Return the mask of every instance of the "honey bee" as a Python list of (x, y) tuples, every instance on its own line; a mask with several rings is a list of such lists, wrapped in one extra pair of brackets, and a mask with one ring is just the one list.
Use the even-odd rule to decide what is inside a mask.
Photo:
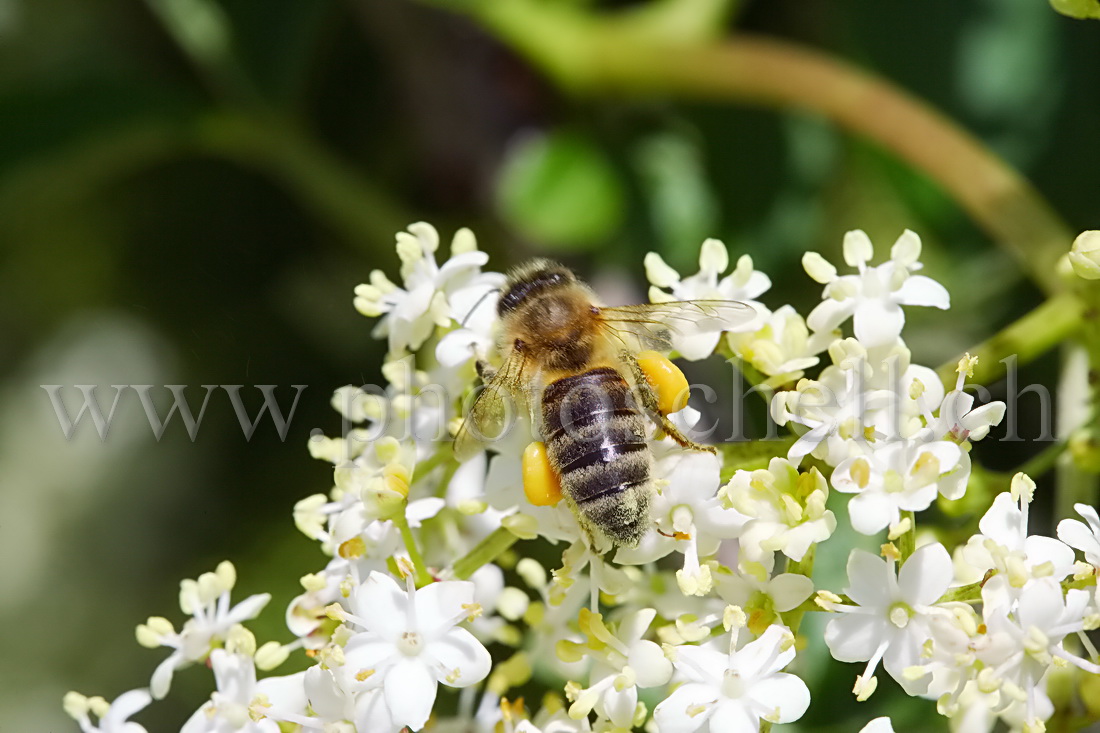
[(671, 336), (710, 333), (741, 326), (755, 318), (754, 308), (736, 301), (700, 300), (617, 307), (598, 306), (594, 293), (568, 269), (547, 260), (536, 260), (509, 273), (496, 308), (502, 327), (497, 349), (502, 363), (497, 369), (480, 360), (477, 369), (485, 386), (455, 438), (455, 456), (462, 461), (482, 449), (488, 439), (503, 429), (508, 397), (528, 410), (543, 439), (528, 446), (523, 457), (524, 490), (532, 504), (551, 504), (563, 497), (592, 541), (596, 531), (616, 546), (635, 547), (651, 525), (650, 504), (654, 489), (652, 455), (647, 442), (645, 413), (681, 445), (694, 450), (715, 450), (689, 440), (666, 416), (687, 404), (687, 383), (680, 371), (661, 353), (672, 350)]

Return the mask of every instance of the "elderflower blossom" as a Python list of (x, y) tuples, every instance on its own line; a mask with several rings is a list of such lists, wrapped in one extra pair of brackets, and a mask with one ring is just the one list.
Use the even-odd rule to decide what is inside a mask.
[[(144, 709), (152, 702), (152, 697), (147, 689), (135, 689), (122, 694), (111, 703), (107, 703), (102, 697), (87, 697), (75, 692), (70, 692), (65, 695), (63, 705), (66, 713), (78, 723), (82, 733), (146, 733), (146, 728), (127, 719)], [(94, 724), (91, 719), (93, 715), (99, 720)]]
[(772, 557), (772, 553), (779, 552), (799, 562), (813, 544), (826, 540), (836, 528), (836, 521), (832, 512), (824, 507), (829, 492), (824, 477), (815, 469), (801, 473), (784, 458), (772, 458), (767, 469), (752, 471), (738, 470), (719, 493), (725, 504), (746, 517), (740, 535), (742, 552), (759, 562)]
[(867, 699), (877, 688), (877, 679), (874, 674), (881, 661), (887, 671), (909, 694), (922, 694), (929, 683), (923, 678), (909, 679), (904, 672), (920, 660), (922, 646), (930, 637), (929, 620), (938, 610), (933, 606), (953, 582), (953, 570), (950, 554), (938, 543), (919, 548), (897, 572), (893, 557), (883, 559), (858, 549), (850, 554), (847, 567), (848, 583), (845, 593), (856, 605), (845, 604), (828, 598), (821, 601), (827, 609), (842, 614), (829, 622), (825, 632), (825, 641), (836, 660), (848, 662), (867, 661), (866, 668), (857, 678), (854, 692), (861, 701)]
[(872, 242), (862, 230), (853, 230), (844, 235), (843, 250), (845, 263), (859, 270), (857, 275), (838, 276), (836, 269), (817, 253), (807, 253), (803, 259), (804, 268), (811, 278), (825, 286), (822, 302), (807, 316), (807, 324), (815, 331), (832, 331), (849, 318), (853, 318), (856, 337), (867, 347), (893, 343), (900, 336), (904, 323), (904, 314), (900, 306), (931, 306), (946, 310), (949, 306), (949, 295), (942, 285), (925, 276), (911, 274), (922, 267), (920, 261), (921, 241), (914, 232), (906, 229), (891, 248), (891, 260), (872, 268), (867, 264), (874, 254)]
[(397, 286), (379, 269), (370, 274), (370, 283), (356, 286), (354, 305), (359, 312), (370, 317), (383, 316), (373, 335), (388, 337), (390, 353), (399, 354), (408, 349), (419, 349), (437, 326), (446, 327), (453, 321), (460, 321), (464, 314), (455, 310), (451, 301), (465, 303), (471, 294), (484, 294), (499, 285), (500, 275), (482, 276), (479, 268), (488, 262), (488, 255), (477, 250), (474, 235), (467, 229), (459, 229), (451, 244), (452, 257), (441, 267), (436, 263), (435, 254), (439, 246), (439, 237), (435, 228), (428, 223), (420, 222), (409, 226), (408, 231), (397, 233), (397, 252), (402, 264), (401, 272), (404, 288)]
[(794, 675), (782, 672), (795, 658), (794, 639), (789, 630), (780, 626), (771, 626), (758, 638), (734, 649), (732, 638), (728, 654), (709, 646), (680, 646), (673, 651), (672, 659), (677, 675), (684, 682), (670, 696), (657, 706), (655, 713), (658, 729), (665, 733), (690, 733), (694, 731), (757, 731), (761, 720), (782, 724), (798, 720), (809, 706), (810, 694), (804, 682)]
[(238, 624), (256, 617), (271, 598), (270, 594), (254, 594), (232, 608), (229, 604), (229, 594), (236, 581), (236, 572), (232, 564), (226, 561), (219, 564), (215, 572), (204, 573), (196, 580), (185, 580), (181, 582), (179, 599), (181, 611), (192, 616), (178, 633), (164, 617), (150, 617), (146, 623), (137, 627), (137, 639), (142, 645), (151, 648), (168, 646), (174, 650), (154, 671), (150, 687), (154, 699), (161, 699), (168, 693), (175, 670), (196, 662), (203, 661), (216, 646), (223, 642), (231, 629)]
[(629, 615), (620, 624), (608, 627), (600, 616), (582, 607), (579, 616), (579, 627), (588, 639), (584, 645), (564, 640), (558, 643), (558, 655), (568, 661), (577, 661), (583, 655), (592, 659), (589, 687), (583, 687), (573, 681), (565, 687), (567, 696), (572, 702), (568, 715), (574, 719), (584, 718), (591, 711), (618, 728), (629, 729), (634, 725), (639, 713), (638, 689), (665, 685), (672, 676), (672, 666), (657, 644), (642, 638), (657, 614), (654, 609), (642, 609)]
[[(702, 245), (699, 258), (699, 272), (684, 279), (656, 253), (650, 252), (645, 259), (647, 277), (652, 285), (649, 293), (651, 302), (657, 303), (675, 300), (731, 300), (743, 302), (758, 309), (759, 314), (765, 312), (756, 299), (771, 287), (771, 280), (764, 274), (753, 269), (752, 259), (747, 254), (739, 258), (733, 271), (720, 279), (721, 274), (729, 267), (729, 255), (726, 246), (717, 239), (708, 239)], [(710, 355), (719, 343), (721, 332), (685, 336), (673, 333), (673, 342), (678, 352), (686, 359), (697, 360)], [(747, 331), (757, 322), (753, 321), (730, 330)]]
[[(859, 274), (843, 276), (813, 252), (802, 260), (809, 275), (826, 286), (822, 302), (806, 317), (790, 305), (761, 303), (772, 282), (743, 255), (729, 274), (729, 251), (715, 239), (702, 244), (697, 274), (683, 278), (654, 253), (645, 259), (652, 300), (728, 298), (748, 302), (760, 318), (733, 331), (672, 338), (683, 357), (696, 360), (722, 351), (773, 394), (768, 411), (791, 439), (728, 442), (705, 452), (680, 445), (657, 423), (638, 441), (652, 456), (649, 526), (636, 547), (612, 547), (563, 500), (535, 507), (526, 497), (523, 454), (540, 433), (537, 417), (520, 410), (513, 428), (461, 465), (450, 446), (476, 386), (472, 359), (496, 360), (501, 273), (483, 270), (489, 261), (466, 229), (454, 234), (449, 260), (438, 263), (439, 233), (422, 222), (397, 235), (400, 283), (377, 271), (356, 290), (355, 304), (389, 343), (380, 387), (344, 385), (332, 394), (340, 433), (310, 437), (309, 454), (332, 465), (330, 490), (303, 498), (293, 508), (293, 522), (317, 548), (317, 562), (285, 609), (287, 640), (259, 645), (243, 624), (266, 607), (267, 593), (231, 606), (232, 564), (181, 584), (181, 607), (191, 617), (180, 631), (158, 616), (137, 629), (141, 644), (172, 649), (152, 675), (151, 689), (126, 692), (112, 703), (70, 692), (63, 705), (85, 733), (144, 733), (130, 718), (167, 693), (175, 670), (198, 662), (210, 670), (212, 690), (184, 725), (183, 733), (310, 731), (369, 733), (502, 731), (506, 733), (672, 733), (748, 731), (801, 718), (811, 703), (807, 684), (789, 672), (798, 655), (828, 650), (839, 661), (867, 663), (853, 690), (860, 701), (874, 693), (880, 664), (907, 693), (924, 698), (958, 730), (990, 730), (999, 722), (1032, 733), (1068, 704), (1057, 697), (1100, 669), (1100, 657), (1086, 633), (1100, 627), (1100, 520), (1093, 506), (1075, 505), (1084, 522), (1063, 518), (1056, 539), (1028, 530), (1035, 483), (1020, 473), (1003, 494), (989, 471), (979, 472), (981, 490), (966, 494), (976, 469), (969, 452), (1007, 413), (1003, 402), (980, 404), (965, 390), (976, 360), (965, 355), (949, 392), (903, 341), (903, 306), (949, 306), (941, 285), (919, 274), (920, 240), (906, 231), (883, 264), (871, 266), (872, 245), (860, 231), (845, 237), (844, 257)], [(827, 587), (828, 572), (812, 573), (818, 544), (845, 541), (833, 513), (841, 493), (854, 529), (867, 535), (889, 530), (881, 558), (858, 549), (848, 552), (846, 599)], [(974, 536), (958, 538), (953, 554), (935, 540), (914, 550), (933, 502), (966, 497)], [(701, 419), (697, 403), (666, 417), (685, 434)], [(800, 621), (809, 611), (830, 613), (823, 639)], [(893, 731), (889, 718), (876, 717), (862, 728), (868, 733)], [(270, 674), (293, 655), (299, 672)], [(839, 327), (852, 317), (856, 336), (844, 338)], [(854, 731), (874, 715), (843, 722)]]
[[(343, 657), (358, 679), (369, 685), (382, 687), (386, 705), (395, 724), (421, 729), (430, 715), (440, 682), (452, 687), (465, 687), (481, 681), (488, 675), (491, 664), (489, 653), (471, 633), (456, 624), (480, 613), (480, 607), (473, 601), (474, 585), (468, 582), (452, 581), (432, 583), (417, 590), (410, 575), (403, 590), (389, 575), (374, 571), (351, 597), (351, 612), (342, 616), (364, 630), (353, 635), (344, 646)], [(378, 681), (372, 684), (371, 678), (376, 676)]]

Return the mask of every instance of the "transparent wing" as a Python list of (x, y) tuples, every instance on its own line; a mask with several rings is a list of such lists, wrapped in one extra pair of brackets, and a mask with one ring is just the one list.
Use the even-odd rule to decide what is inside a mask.
[(525, 391), (525, 373), (528, 359), (524, 353), (512, 351), (501, 367), (478, 395), (466, 416), (455, 438), (454, 453), (459, 462), (463, 462), (482, 450), (490, 443), (500, 436), (509, 422), (516, 419), (517, 411), (527, 407), (523, 398)]
[(672, 351), (674, 335), (684, 337), (736, 329), (757, 318), (757, 311), (749, 305), (737, 301), (717, 300), (691, 300), (617, 307), (600, 308), (599, 317), (606, 327), (609, 337), (621, 344), (622, 348), (632, 351), (651, 349), (659, 351)]

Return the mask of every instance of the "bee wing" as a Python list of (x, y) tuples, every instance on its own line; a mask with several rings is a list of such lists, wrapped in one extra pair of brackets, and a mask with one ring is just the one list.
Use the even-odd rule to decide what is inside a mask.
[(740, 328), (757, 318), (758, 312), (751, 306), (737, 301), (721, 300), (690, 300), (628, 306), (601, 308), (599, 316), (610, 336), (622, 343), (623, 348), (633, 352), (649, 349), (668, 352), (673, 349), (673, 336), (685, 337), (730, 330)]
[(485, 448), (487, 444), (500, 437), (509, 419), (514, 419), (517, 400), (523, 395), (527, 362), (525, 354), (513, 350), (501, 367), (480, 392), (465, 418), (455, 438), (454, 453), (459, 462), (464, 462)]

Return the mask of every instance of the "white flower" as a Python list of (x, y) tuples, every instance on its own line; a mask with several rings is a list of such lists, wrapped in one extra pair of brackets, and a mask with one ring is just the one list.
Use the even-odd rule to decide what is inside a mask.
[(966, 377), (973, 375), (973, 368), (978, 359), (967, 354), (959, 361), (958, 374), (955, 389), (945, 395), (938, 408), (936, 417), (927, 419), (931, 439), (938, 440), (948, 438), (956, 442), (977, 441), (985, 437), (993, 426), (1000, 424), (1006, 412), (1005, 402), (993, 401), (976, 408), (974, 396), (964, 391)]
[(885, 716), (874, 719), (868, 722), (860, 731), (860, 733), (894, 733), (894, 729), (890, 718)]
[(901, 521), (901, 511), (921, 511), (928, 508), (945, 486), (955, 486), (954, 481), (944, 481), (959, 462), (962, 452), (958, 445), (945, 441), (923, 444), (902, 440), (881, 445), (868, 455), (849, 459), (838, 465), (832, 476), (833, 487), (840, 492), (856, 494), (848, 504), (852, 527), (862, 534), (874, 534)]
[(455, 293), (450, 299), (455, 318), (459, 327), (445, 334), (437, 345), (435, 355), (440, 364), (447, 368), (456, 368), (475, 358), (486, 359), (494, 347), (494, 328), (498, 322), (496, 308), (504, 276), (486, 272), (478, 281), (479, 287), (469, 287)]
[(491, 660), (489, 653), (471, 633), (456, 625), (481, 610), (474, 602), (474, 584), (463, 581), (435, 582), (416, 591), (410, 577), (404, 590), (388, 575), (373, 571), (351, 600), (352, 612), (347, 618), (366, 631), (352, 637), (343, 648), (347, 666), (364, 679), (377, 679), (373, 686), (382, 686), (386, 703), (395, 723), (417, 730), (423, 727), (431, 713), (439, 682), (454, 687), (465, 687), (483, 680), (490, 670)]
[[(380, 733), (399, 733), (407, 728), (394, 722), (386, 703), (383, 689), (376, 686), (377, 681), (367, 677), (360, 680), (355, 671), (345, 664), (331, 667), (314, 666), (304, 672), (304, 687), (310, 709), (316, 714), (318, 723), (327, 724), (322, 730)], [(342, 722), (351, 723), (351, 729), (335, 725)]]
[(931, 306), (946, 310), (949, 306), (949, 295), (942, 285), (928, 277), (910, 274), (923, 266), (918, 261), (921, 249), (920, 238), (908, 229), (898, 238), (891, 251), (891, 259), (882, 265), (870, 268), (867, 263), (873, 257), (873, 246), (864, 231), (856, 230), (845, 234), (843, 249), (845, 262), (851, 267), (858, 268), (858, 275), (838, 276), (835, 268), (816, 253), (810, 252), (803, 257), (803, 265), (810, 277), (826, 286), (822, 302), (808, 315), (807, 324), (815, 331), (832, 331), (849, 318), (853, 318), (856, 338), (868, 347), (892, 343), (900, 336), (905, 321), (901, 305)]
[(791, 610), (798, 606), (812, 594), (814, 589), (813, 581), (804, 575), (793, 573), (780, 573), (772, 576), (774, 555), (767, 553), (762, 563), (742, 558), (735, 573), (718, 572), (716, 582), (718, 595), (728, 604), (742, 608), (747, 615), (747, 628), (754, 633), (762, 633), (766, 627), (779, 620), (777, 614)]
[(891, 404), (893, 394), (884, 390), (870, 390), (867, 383), (872, 371), (864, 358), (840, 359), (842, 353), (834, 349), (833, 353), (838, 363), (825, 368), (817, 380), (801, 379), (794, 390), (776, 392), (769, 407), (773, 418), (779, 426), (792, 422), (807, 428), (789, 450), (787, 457), (796, 468), (805, 456), (811, 454), (834, 466), (851, 456), (864, 453), (864, 444), (876, 434), (872, 420), (875, 413)]
[(439, 245), (439, 234), (430, 224), (419, 222), (409, 226), (408, 232), (397, 233), (397, 251), (402, 263), (401, 272), (404, 288), (398, 287), (379, 270), (371, 272), (370, 283), (356, 286), (354, 305), (359, 312), (369, 317), (384, 315), (374, 332), (375, 336), (388, 336), (390, 354), (401, 354), (407, 349), (419, 349), (437, 326), (445, 327), (465, 316), (454, 309), (451, 300), (466, 302), (458, 293), (470, 289), (483, 294), (498, 286), (502, 277), (495, 273), (480, 274), (480, 267), (488, 262), (488, 255), (477, 250), (473, 234), (467, 229), (461, 229), (455, 234), (451, 247), (452, 257), (440, 267), (436, 262), (435, 253)]
[(810, 703), (810, 693), (804, 682), (796, 676), (781, 672), (795, 657), (793, 635), (785, 627), (771, 626), (762, 635), (739, 650), (731, 650), (728, 655), (705, 646), (682, 646), (673, 648), (673, 666), (686, 681), (655, 708), (654, 715), (660, 733), (690, 733), (701, 730), (716, 733), (731, 731), (758, 731), (761, 719), (782, 724), (800, 719)]
[(656, 616), (655, 609), (642, 609), (629, 615), (616, 627), (610, 628), (604, 624), (601, 616), (582, 607), (579, 616), (580, 628), (589, 637), (586, 645), (576, 645), (565, 641), (559, 648), (575, 654), (583, 653), (595, 660), (590, 675), (591, 684), (585, 689), (573, 682), (566, 686), (566, 693), (573, 702), (569, 710), (570, 718), (581, 719), (594, 709), (599, 717), (609, 720), (617, 728), (629, 729), (633, 727), (638, 701), (637, 688), (656, 687), (667, 683), (672, 675), (672, 665), (657, 644), (642, 638)]
[(801, 473), (784, 458), (772, 458), (767, 469), (751, 471), (738, 470), (720, 493), (726, 504), (748, 519), (739, 535), (742, 552), (751, 559), (759, 561), (777, 551), (799, 562), (812, 544), (828, 539), (837, 526), (833, 513), (825, 508), (828, 490), (824, 477), (815, 469)]
[[(1013, 481), (1013, 493), (1005, 492), (998, 495), (990, 508), (978, 523), (981, 533), (972, 537), (962, 551), (962, 557), (979, 575), (993, 569), (1006, 576), (1008, 582), (1002, 586), (986, 584), (986, 588), (1002, 588), (1014, 596), (1031, 578), (1050, 576), (1059, 581), (1073, 571), (1074, 554), (1072, 549), (1056, 539), (1039, 535), (1028, 535), (1028, 511), (1035, 483), (1022, 474), (1017, 474)], [(1008, 599), (1000, 599), (999, 604), (1006, 604)]]
[(210, 700), (197, 710), (182, 727), (181, 733), (229, 733), (233, 731), (245, 731), (249, 733), (280, 733), (279, 721), (294, 722), (305, 721), (306, 698), (303, 685), (304, 672), (284, 677), (271, 677), (257, 682), (254, 660), (250, 654), (238, 652), (232, 653), (226, 649), (215, 649), (209, 655), (217, 687)]
[(1052, 665), (1070, 663), (1092, 674), (1100, 674), (1100, 666), (1070, 653), (1062, 646), (1066, 635), (1083, 632), (1089, 603), (1089, 592), (1073, 588), (1064, 595), (1056, 578), (1044, 577), (1029, 581), (1020, 592), (1016, 604), (1006, 603), (1007, 590), (995, 586), (1008, 584), (1004, 576), (996, 576), (983, 587), (984, 616), (989, 635), (997, 639), (999, 643), (991, 644), (978, 656), (985, 665), (978, 679), (979, 685), (988, 690), (1000, 689), (1007, 699), (1026, 702), (1026, 723), (1033, 724), (1040, 719), (1036, 706), (1035, 692), (1041, 680)]
[(918, 548), (895, 576), (894, 560), (885, 560), (862, 550), (852, 550), (847, 563), (848, 587), (845, 592), (858, 606), (827, 602), (827, 609), (843, 614), (827, 623), (825, 641), (835, 659), (845, 662), (868, 661), (866, 669), (857, 679), (854, 692), (861, 701), (874, 693), (877, 683), (874, 673), (881, 661), (890, 675), (910, 694), (922, 694), (928, 687), (928, 678), (909, 679), (904, 673), (907, 668), (920, 663), (922, 645), (930, 638), (929, 616), (937, 611), (932, 607), (954, 581), (951, 557), (943, 546), (937, 543)]
[(712, 584), (710, 568), (700, 563), (700, 558), (715, 554), (721, 540), (736, 537), (747, 518), (724, 505), (717, 495), (720, 482), (720, 464), (716, 455), (704, 452), (688, 451), (670, 445), (668, 441), (655, 445), (656, 477), (661, 481), (652, 502), (651, 515), (657, 530), (647, 533), (636, 548), (620, 548), (615, 557), (616, 562), (628, 564), (644, 564), (663, 557), (673, 551), (680, 551), (684, 557), (683, 569), (676, 573), (681, 590), (688, 595), (703, 595), (710, 591)]
[[(649, 295), (652, 302), (665, 302), (673, 300), (736, 300), (758, 308), (760, 313), (767, 312), (754, 300), (770, 288), (772, 281), (764, 274), (754, 270), (751, 257), (743, 254), (732, 273), (720, 279), (720, 275), (729, 267), (729, 256), (725, 245), (717, 239), (706, 239), (700, 250), (698, 273), (684, 279), (656, 253), (652, 252), (645, 257), (646, 276), (652, 284)], [(673, 334), (673, 343), (684, 359), (695, 360), (711, 355), (718, 344), (721, 332), (682, 336)], [(744, 331), (756, 327), (756, 320), (729, 330)]]
[(757, 324), (760, 329), (750, 333), (729, 333), (728, 340), (733, 352), (764, 374), (776, 378), (777, 383), (785, 383), (801, 377), (804, 370), (817, 365), (820, 360), (818, 356), (838, 336), (840, 332), (820, 332), (811, 334), (803, 318), (789, 305), (785, 305), (769, 314), (763, 306), (757, 306), (763, 317), (763, 322)]
[(1087, 561), (1094, 566), (1100, 567), (1100, 520), (1096, 508), (1082, 503), (1074, 504), (1075, 510), (1087, 521), (1087, 525), (1075, 519), (1066, 519), (1061, 521), (1057, 528), (1057, 535), (1061, 541), (1083, 553)]
[(153, 617), (136, 629), (139, 643), (150, 648), (167, 645), (175, 650), (154, 671), (151, 682), (151, 689), (154, 699), (161, 699), (168, 693), (175, 670), (205, 659), (211, 651), (223, 642), (231, 628), (247, 620), (255, 618), (270, 600), (270, 594), (255, 594), (231, 608), (229, 594), (236, 581), (236, 573), (232, 563), (225, 561), (219, 564), (215, 572), (204, 573), (197, 580), (183, 579), (180, 590), (180, 606), (184, 613), (193, 615), (177, 634), (168, 620), (162, 617)]
[[(139, 712), (153, 701), (148, 689), (135, 689), (122, 694), (109, 704), (101, 697), (87, 697), (75, 692), (69, 692), (64, 696), (63, 706), (67, 714), (77, 721), (83, 733), (146, 733), (146, 729), (138, 723), (128, 721), (129, 717)], [(92, 723), (90, 715), (94, 715), (99, 719), (97, 724)]]

